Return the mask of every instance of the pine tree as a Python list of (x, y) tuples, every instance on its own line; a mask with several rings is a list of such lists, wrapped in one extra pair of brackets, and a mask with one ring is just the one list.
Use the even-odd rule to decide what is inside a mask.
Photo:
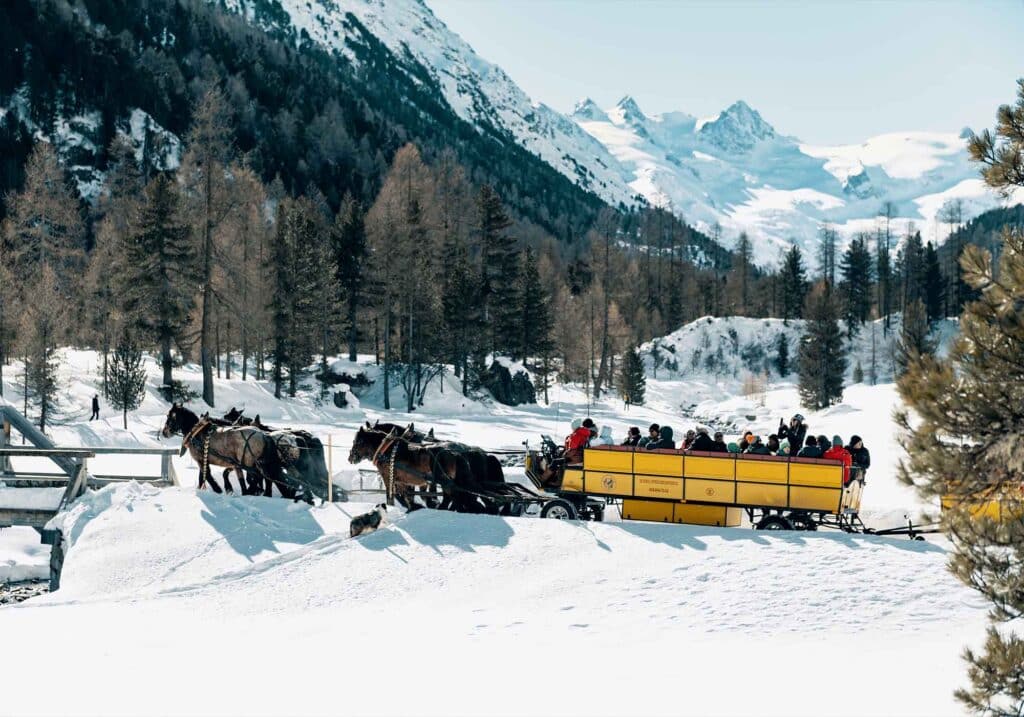
[(852, 339), (870, 315), (873, 294), (871, 257), (864, 236), (857, 236), (852, 239), (841, 260), (840, 270), (842, 279), (841, 288), (844, 309), (843, 314), (847, 324), (848, 335)]
[(646, 380), (643, 361), (638, 347), (633, 346), (625, 354), (620, 371), (620, 389), (631, 405), (643, 405), (645, 401)]
[[(964, 650), (971, 686), (955, 694), (970, 711), (986, 715), (1016, 716), (1024, 713), (1024, 637), (1012, 630), (997, 629), (998, 625), (1024, 620), (1024, 522), (1019, 517), (1024, 509), (1018, 490), (1024, 479), (1024, 373), (1020, 359), (1024, 352), (1024, 238), (1019, 230), (1007, 231), (999, 269), (995, 272), (989, 252), (968, 245), (961, 260), (965, 282), (981, 291), (980, 299), (967, 305), (960, 319), (961, 333), (944, 359), (926, 354), (912, 361), (897, 385), (902, 397), (917, 418), (912, 425), (906, 413), (900, 419), (907, 458), (900, 466), (901, 478), (929, 497), (955, 495), (953, 509), (944, 512), (944, 524), (955, 546), (950, 566), (953, 573), (993, 604), (987, 637), (981, 650)], [(995, 521), (972, 517), (969, 512), (970, 501), (990, 499), (1002, 495), (1005, 519)]]
[(921, 356), (934, 353), (936, 347), (934, 342), (929, 338), (930, 330), (925, 304), (918, 298), (907, 306), (903, 314), (901, 334), (896, 347), (896, 364), (898, 372), (901, 376), (914, 361)]
[(776, 356), (774, 362), (775, 367), (780, 377), (785, 377), (789, 375), (791, 369), (789, 353), (789, 343), (784, 333), (780, 334), (776, 343)]
[(753, 252), (752, 244), (747, 234), (743, 232), (739, 236), (734, 254), (734, 282), (737, 288), (736, 293), (736, 311), (739, 315), (746, 316), (751, 315), (752, 256)]
[(938, 253), (931, 242), (928, 242), (924, 249), (923, 272), (923, 293), (927, 319), (929, 323), (934, 323), (943, 317), (944, 311), (944, 280), (941, 269)]
[(859, 384), (864, 382), (864, 374), (863, 369), (859, 360), (855, 364), (852, 376), (853, 384)]
[(798, 358), (799, 390), (802, 405), (811, 409), (821, 409), (837, 403), (842, 399), (847, 362), (842, 334), (837, 319), (837, 309), (835, 300), (824, 284), (818, 284), (808, 296), (805, 312), (807, 323), (805, 333), (801, 340)]
[(359, 314), (362, 307), (367, 278), (365, 268), (368, 249), (364, 218), (364, 211), (361, 203), (347, 194), (337, 215), (331, 234), (335, 274), (335, 278), (341, 290), (345, 305), (345, 325), (347, 332), (349, 360), (355, 362), (359, 335)]
[(275, 398), (281, 399), (284, 374), (292, 356), (292, 334), (293, 304), (292, 299), (294, 288), (293, 249), (290, 244), (292, 236), (287, 227), (291, 210), (291, 201), (282, 201), (278, 206), (275, 237), (271, 245), (271, 251), (267, 258), (267, 267), (270, 278), (270, 292), (268, 309), (271, 313), (272, 330), (271, 337), (272, 342), (271, 359)]
[(113, 407), (122, 411), (124, 429), (127, 430), (127, 412), (139, 407), (145, 394), (145, 384), (146, 376), (142, 353), (128, 331), (124, 329), (112, 356), (110, 370), (110, 388), (108, 397)]
[(794, 243), (786, 254), (781, 272), (782, 292), (782, 318), (787, 319), (798, 319), (802, 317), (804, 304), (808, 288), (808, 284), (801, 251)]
[(836, 229), (828, 224), (823, 224), (820, 229), (820, 240), (818, 252), (819, 271), (821, 272), (821, 280), (825, 282), (825, 289), (830, 292), (835, 283), (837, 242), (838, 235)]
[(549, 307), (549, 301), (546, 290), (541, 281), (537, 265), (537, 259), (533, 250), (528, 248), (521, 254), (521, 265), (519, 273), (518, 300), (520, 311), (520, 339), (516, 353), (525, 361), (532, 358), (542, 358), (552, 353), (554, 347), (551, 337), (553, 324)]
[(171, 399), (173, 361), (171, 351), (172, 343), (188, 322), (193, 306), (194, 286), (189, 281), (195, 270), (195, 253), (188, 224), (183, 220), (175, 184), (167, 175), (159, 174), (147, 185), (132, 235), (125, 241), (125, 259), (121, 271), (119, 291), (125, 316), (132, 327), (160, 345), (163, 390), (167, 399)]
[(518, 341), (518, 324), (516, 312), (516, 287), (515, 278), (518, 272), (518, 257), (515, 246), (515, 239), (506, 231), (512, 224), (498, 195), (490, 185), (483, 185), (477, 197), (478, 230), (484, 268), (484, 282), (483, 291), (485, 322), (492, 327), (491, 350), (497, 352), (510, 352)]

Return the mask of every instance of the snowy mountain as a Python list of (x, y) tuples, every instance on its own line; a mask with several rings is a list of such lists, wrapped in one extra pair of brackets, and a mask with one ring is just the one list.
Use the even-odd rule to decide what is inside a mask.
[(965, 150), (966, 133), (904, 132), (881, 135), (855, 145), (813, 146), (777, 132), (756, 110), (740, 100), (714, 117), (700, 120), (681, 111), (649, 116), (643, 113), (633, 98), (627, 97), (606, 112), (587, 99), (571, 115), (578, 124), (607, 147), (623, 169), (631, 186), (653, 204), (668, 205), (690, 222), (705, 230), (718, 221), (729, 236), (745, 230), (753, 237), (758, 261), (774, 264), (791, 239), (810, 250), (822, 223), (833, 223), (843, 236), (875, 229), (881, 203), (891, 200), (897, 209), (897, 231), (901, 231), (912, 221), (929, 241), (943, 238), (949, 230), (936, 216), (948, 200), (963, 199), (966, 218), (997, 205), (997, 198), (985, 188)]
[(503, 135), (545, 160), (548, 164), (613, 205), (635, 205), (635, 194), (618, 164), (604, 145), (560, 112), (533, 100), (499, 67), (481, 58), (467, 43), (438, 19), (422, 0), (224, 0), (227, 7), (265, 25), (280, 24), (280, 14), (269, 9), (279, 9), (298, 33), (343, 56), (358, 66), (360, 59), (357, 47), (370, 35), (389, 49), (410, 77), (425, 71), (440, 86), (450, 107), (463, 119), (475, 125), (479, 131)]

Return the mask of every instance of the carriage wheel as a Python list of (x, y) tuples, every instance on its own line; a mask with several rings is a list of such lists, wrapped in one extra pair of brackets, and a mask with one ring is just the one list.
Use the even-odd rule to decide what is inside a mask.
[(567, 500), (560, 498), (555, 498), (544, 504), (540, 512), (540, 517), (561, 520), (577, 520), (577, 512), (574, 506)]
[(791, 513), (785, 517), (792, 525), (793, 529), (807, 531), (817, 531), (817, 525), (812, 517), (806, 513)]
[(759, 530), (794, 530), (793, 525), (784, 517), (777, 515), (770, 515), (761, 519), (755, 527)]

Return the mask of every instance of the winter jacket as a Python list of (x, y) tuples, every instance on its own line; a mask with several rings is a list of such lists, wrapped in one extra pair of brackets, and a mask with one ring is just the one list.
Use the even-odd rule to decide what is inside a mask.
[(777, 433), (779, 440), (788, 440), (790, 446), (803, 446), (805, 441), (807, 430), (806, 424), (800, 423), (795, 429), (785, 424), (781, 424)]
[(770, 451), (766, 445), (760, 442), (755, 442), (757, 443), (752, 444), (747, 453), (754, 455), (771, 455)]
[(600, 434), (598, 438), (593, 441), (593, 445), (613, 445), (614, 441), (611, 429), (609, 426), (602, 426), (600, 430)]
[(626, 446), (639, 446), (644, 439), (640, 436), (635, 436), (629, 435), (622, 443), (621, 445)]
[(816, 446), (804, 446), (797, 455), (797, 457), (808, 458), (822, 458), (822, 451)]
[(572, 451), (579, 450), (589, 446), (592, 435), (590, 429), (584, 427), (580, 427), (573, 432), (566, 440), (566, 451)]
[(850, 445), (846, 449), (851, 455), (853, 465), (865, 471), (870, 467), (870, 454), (867, 448), (863, 446), (859, 449), (855, 449)]
[(715, 443), (712, 438), (705, 433), (698, 433), (689, 447), (689, 450), (696, 451), (704, 451), (708, 452), (715, 451)]
[(729, 451), (727, 444), (723, 441), (712, 441), (712, 446), (713, 446), (710, 450), (714, 452), (728, 453)]
[(656, 441), (649, 442), (646, 447), (647, 450), (663, 449), (675, 449), (675, 443), (673, 439), (673, 430), (669, 427), (662, 427), (660, 430), (659, 439)]
[(852, 464), (852, 456), (843, 446), (834, 446), (826, 451), (822, 457), (827, 460), (839, 460), (843, 462), (844, 466), (844, 485), (848, 484), (850, 480), (850, 468)]

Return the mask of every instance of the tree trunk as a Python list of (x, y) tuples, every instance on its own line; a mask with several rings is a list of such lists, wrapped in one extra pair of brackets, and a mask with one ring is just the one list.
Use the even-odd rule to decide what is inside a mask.
[(104, 340), (103, 359), (103, 394), (105, 399), (109, 399), (108, 382), (108, 347), (106, 339)]
[(123, 426), (124, 430), (127, 430), (127, 414), (128, 410), (125, 406), (123, 409)]
[(212, 235), (213, 229), (211, 216), (212, 208), (212, 180), (210, 164), (208, 160), (204, 165), (205, 195), (205, 214), (203, 244), (203, 277), (201, 323), (201, 363), (203, 379), (203, 399), (210, 407), (214, 407), (215, 403), (212, 360), (211, 353), (211, 325), (212, 281)]
[(172, 398), (169, 388), (173, 385), (172, 372), (171, 339), (170, 334), (165, 334), (161, 339), (161, 362), (163, 377), (163, 385), (168, 387), (168, 400)]
[(229, 319), (226, 326), (225, 347), (225, 379), (231, 379), (231, 323)]
[(358, 332), (356, 320), (357, 314), (357, 308), (351, 296), (349, 301), (348, 316), (349, 327), (348, 334), (348, 345), (349, 361), (355, 362), (357, 358), (357, 346)]
[[(390, 410), (390, 355), (391, 313), (389, 308), (385, 316), (384, 356), (384, 410)], [(379, 363), (379, 352), (378, 354), (378, 365)]]

